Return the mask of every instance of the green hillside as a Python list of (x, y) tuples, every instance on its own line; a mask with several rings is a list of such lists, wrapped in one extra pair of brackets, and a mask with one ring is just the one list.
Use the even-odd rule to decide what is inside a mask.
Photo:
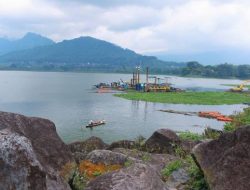
[(31, 49), (13, 52), (0, 56), (0, 63), (5, 66), (7, 65), (10, 68), (30, 68), (54, 70), (82, 70), (117, 71), (128, 72), (132, 70), (135, 66), (140, 65), (144, 68), (150, 66), (151, 70), (159, 73), (171, 71), (186, 65), (184, 63), (166, 62), (160, 60), (153, 56), (144, 56), (136, 53), (128, 49), (124, 49), (118, 46), (108, 42), (90, 37), (81, 37), (71, 40), (65, 40), (61, 42), (47, 46), (38, 47)]

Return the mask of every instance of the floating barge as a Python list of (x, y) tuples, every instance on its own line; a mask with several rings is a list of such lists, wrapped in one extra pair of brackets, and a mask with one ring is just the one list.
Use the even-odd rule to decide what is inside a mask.
[[(94, 85), (97, 89), (98, 94), (99, 93), (107, 93), (113, 90), (118, 91), (122, 91), (130, 89), (133, 90), (141, 92), (182, 92), (183, 90), (178, 88), (172, 87), (170, 83), (168, 81), (169, 77), (160, 78), (156, 76), (149, 76), (149, 67), (146, 68), (146, 82), (141, 82), (140, 71), (141, 67), (137, 66), (135, 72), (133, 72), (133, 74), (132, 78), (129, 82), (123, 81), (121, 78), (120, 80), (116, 82), (106, 83), (101, 82), (101, 83)], [(149, 79), (154, 79), (154, 82), (150, 81)], [(161, 82), (161, 81), (166, 81), (162, 83)]]

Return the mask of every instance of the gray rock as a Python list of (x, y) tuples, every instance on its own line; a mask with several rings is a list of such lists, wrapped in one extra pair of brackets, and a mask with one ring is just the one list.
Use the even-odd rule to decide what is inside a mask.
[(198, 144), (202, 142), (203, 141), (199, 141), (187, 140), (181, 140), (181, 145), (183, 152), (184, 150), (186, 154), (190, 154), (191, 153), (193, 148)]
[(180, 145), (180, 141), (181, 142), (179, 138), (176, 134), (176, 133), (168, 129), (160, 129), (153, 133), (153, 135), (146, 141), (145, 146), (147, 151), (153, 153), (162, 153), (175, 154), (175, 147), (176, 145)]
[(119, 148), (132, 149), (136, 147), (136, 145), (135, 141), (127, 140), (123, 140), (114, 142), (106, 149), (111, 150), (112, 150), (116, 148)]
[(77, 164), (78, 163), (79, 165), (80, 161), (81, 161), (86, 159), (87, 155), (87, 153), (77, 152), (76, 152), (72, 153), (72, 154)]
[(166, 183), (170, 190), (171, 189), (180, 189), (180, 188), (185, 186), (188, 182), (190, 179), (190, 178), (187, 172), (184, 168), (181, 168), (177, 170), (172, 173), (169, 177)]
[(100, 138), (92, 136), (88, 139), (84, 141), (79, 141), (68, 144), (68, 146), (71, 151), (72, 152), (75, 159), (78, 164), (80, 161), (85, 159), (88, 153), (94, 150), (100, 149), (105, 149), (109, 146), (107, 144), (103, 142)]
[(89, 160), (94, 163), (103, 163), (107, 165), (119, 164), (122, 165), (128, 160), (128, 156), (125, 155), (120, 153), (109, 151), (111, 150), (94, 150), (87, 155), (86, 159)]
[(125, 168), (121, 169), (121, 170), (105, 174), (96, 178), (95, 180), (90, 181), (85, 190), (168, 190), (165, 183), (161, 180), (161, 178), (154, 169), (149, 166), (145, 164), (139, 163), (137, 163), (132, 166), (127, 168)]
[(195, 158), (197, 162), (202, 170), (209, 185), (211, 189), (216, 190), (248, 190), (250, 186), (250, 148), (250, 126), (246, 126), (238, 129), (236, 131), (229, 133), (223, 133), (218, 139), (202, 143), (194, 147), (193, 152)]
[(0, 185), (0, 189), (7, 190), (13, 189), (28, 190), (69, 190), (70, 188), (60, 175), (60, 171), (65, 164), (73, 162), (72, 156), (68, 148), (61, 140), (57, 134), (55, 126), (51, 121), (44, 119), (32, 117), (26, 117), (22, 115), (4, 112), (0, 112)]

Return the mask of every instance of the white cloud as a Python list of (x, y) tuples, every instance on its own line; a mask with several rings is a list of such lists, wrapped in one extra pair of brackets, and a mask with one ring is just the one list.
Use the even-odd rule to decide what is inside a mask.
[(83, 35), (89, 35), (109, 41), (134, 50), (138, 52), (150, 52), (167, 51), (172, 53), (185, 52), (201, 52), (228, 48), (245, 49), (250, 49), (250, 2), (246, 0), (185, 0), (174, 1), (166, 0), (112, 1), (105, 1), (106, 4), (95, 1), (63, 1), (55, 0), (51, 1), (33, 0), (0, 0), (0, 36), (18, 37), (29, 31), (37, 32), (50, 37), (57, 41), (77, 37)]

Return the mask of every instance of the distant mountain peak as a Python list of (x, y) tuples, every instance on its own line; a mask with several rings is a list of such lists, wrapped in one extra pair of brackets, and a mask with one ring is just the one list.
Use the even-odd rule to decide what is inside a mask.
[(72, 41), (76, 41), (78, 40), (81, 41), (96, 41), (109, 43), (111, 43), (100, 39), (99, 39), (89, 36), (80, 36), (80, 37), (72, 39), (72, 40), (68, 40), (70, 41), (74, 40)]
[(32, 40), (42, 40), (52, 43), (54, 43), (54, 41), (48, 38), (36, 33), (30, 32), (27, 33), (23, 36), (24, 37), (19, 40), (27, 40), (25, 39)]
[(44, 37), (39, 34), (31, 32), (29, 32), (25, 34), (22, 38), (26, 38), (37, 37)]
[(51, 45), (55, 43), (55, 42), (50, 39), (39, 34), (34, 33), (32, 32), (28, 32), (20, 39), (9, 41), (11, 40), (0, 39), (0, 55), (2, 55), (11, 52), (21, 50), (30, 49), (35, 47)]
[(90, 36), (82, 36), (69, 40), (64, 40), (61, 42), (60, 43), (76, 44), (80, 45), (84, 45), (84, 44), (89, 46), (93, 46), (93, 45), (97, 46), (102, 45), (111, 46), (115, 46), (115, 47), (123, 49), (123, 48), (112, 43), (104, 40), (95, 38)]
[[(95, 40), (98, 40), (95, 38), (90, 36), (81, 36), (78, 39), (95, 39)], [(77, 39), (77, 38), (76, 38)]]

